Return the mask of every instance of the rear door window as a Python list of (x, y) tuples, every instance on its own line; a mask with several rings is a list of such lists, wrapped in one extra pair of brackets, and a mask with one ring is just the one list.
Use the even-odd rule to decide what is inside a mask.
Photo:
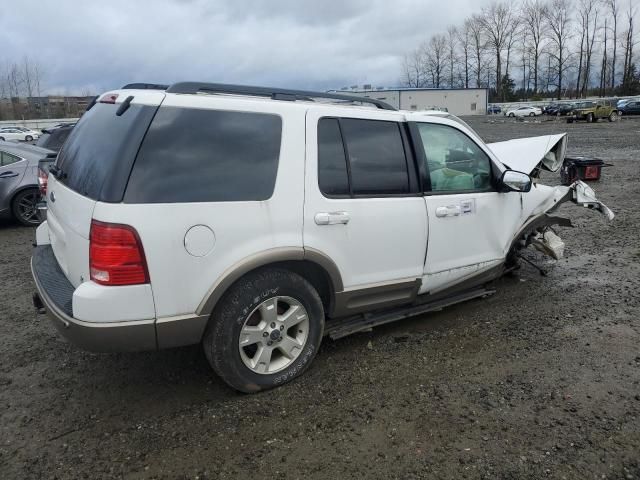
[(130, 177), (124, 200), (129, 203), (219, 202), (226, 201), (257, 201), (269, 199), (274, 192), (281, 143), (282, 121), (278, 115), (260, 113), (166, 107), (161, 107), (153, 121), (141, 147)]
[(352, 191), (354, 195), (384, 195), (405, 194), (410, 192), (409, 175), (407, 162), (400, 127), (398, 122), (342, 118), (340, 122), (349, 159)]
[(84, 114), (68, 138), (57, 159), (57, 165), (62, 172), (58, 179), (68, 187), (77, 192), (92, 199), (113, 202), (121, 202), (124, 189), (136, 153), (157, 107), (133, 104), (120, 116), (116, 115), (120, 104), (103, 104), (99, 103)]
[(346, 158), (342, 139), (338, 119), (334, 118), (322, 118), (318, 123), (318, 179), (320, 191), (327, 196), (334, 196), (347, 195), (350, 193)]

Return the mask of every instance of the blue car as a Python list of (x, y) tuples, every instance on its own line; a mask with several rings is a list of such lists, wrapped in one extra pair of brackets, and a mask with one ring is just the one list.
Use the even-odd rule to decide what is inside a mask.
[(502, 112), (501, 107), (497, 105), (489, 105), (487, 109), (487, 113), (492, 114), (498, 114)]

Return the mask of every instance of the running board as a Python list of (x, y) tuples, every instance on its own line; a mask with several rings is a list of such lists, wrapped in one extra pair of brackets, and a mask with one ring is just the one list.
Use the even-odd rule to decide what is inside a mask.
[(328, 324), (325, 332), (331, 339), (335, 340), (361, 331), (421, 314), (431, 312), (440, 311), (444, 308), (449, 306), (476, 298), (489, 296), (495, 293), (495, 290), (482, 288), (465, 292), (438, 300), (418, 305), (412, 305), (394, 309), (390, 311), (367, 313), (353, 317), (349, 317), (342, 320), (337, 320)]

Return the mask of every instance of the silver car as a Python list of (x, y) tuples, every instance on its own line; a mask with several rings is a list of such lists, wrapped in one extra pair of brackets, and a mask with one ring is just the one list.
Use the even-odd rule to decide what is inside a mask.
[(12, 216), (22, 224), (30, 226), (38, 225), (42, 220), (38, 210), (38, 203), (40, 199), (38, 177), (38, 161), (56, 153), (49, 150), (31, 145), (0, 141), (0, 216)]

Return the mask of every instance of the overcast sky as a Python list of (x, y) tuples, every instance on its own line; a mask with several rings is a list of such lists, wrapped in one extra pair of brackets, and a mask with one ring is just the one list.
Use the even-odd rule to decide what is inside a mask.
[(82, 0), (23, 0), (0, 10), (0, 62), (20, 61), (26, 54), (43, 67), (46, 89), (52, 93), (78, 93), (89, 88), (94, 93), (135, 81), (171, 83), (180, 80), (200, 80), (288, 87), (325, 89), (370, 83), (376, 86), (398, 85), (403, 55), (433, 33), (444, 32), (448, 25), (460, 23), (465, 17), (489, 1), (467, 0), (230, 0), (226, 1), (200, 0), (116, 0), (104, 1)]

